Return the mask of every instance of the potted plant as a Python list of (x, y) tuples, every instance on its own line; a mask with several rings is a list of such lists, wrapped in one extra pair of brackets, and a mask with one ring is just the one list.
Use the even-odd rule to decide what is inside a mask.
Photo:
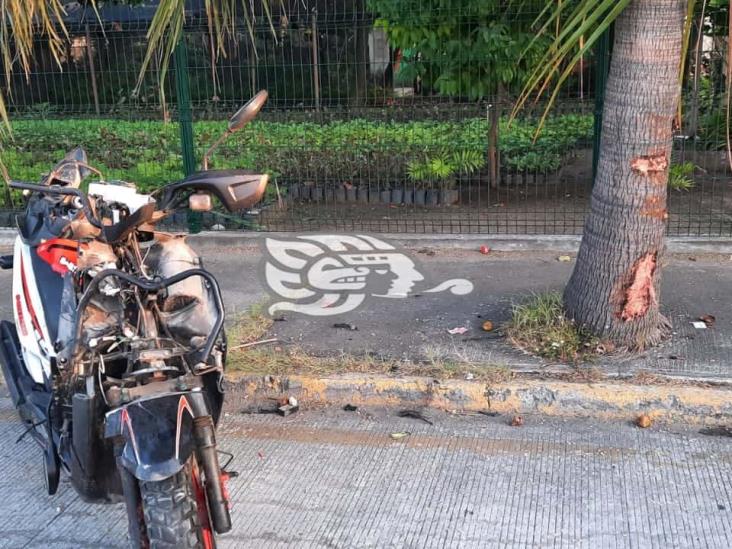
[(288, 194), (293, 202), (302, 198), (301, 193), (302, 189), (302, 185), (299, 183), (293, 183), (288, 186), (288, 190), (289, 190)]
[(414, 205), (425, 206), (425, 198), (426, 192), (424, 186), (425, 183), (428, 178), (429, 170), (427, 163), (419, 160), (412, 160), (407, 165), (407, 175), (409, 180), (413, 182), (414, 188), (412, 197)]
[(407, 181), (404, 185), (402, 200), (402, 203), (406, 205), (410, 205), (414, 203), (414, 184), (410, 185)]
[[(485, 163), (485, 157), (482, 151), (466, 149), (455, 152), (451, 155), (450, 163), (454, 171), (463, 176), (467, 176), (482, 168)], [(454, 178), (449, 178), (446, 182), (441, 190), (440, 203), (444, 205), (452, 205), (459, 202), (459, 191), (456, 187), (456, 182)]]
[(357, 187), (354, 186), (348, 183), (345, 187), (346, 201), (349, 202), (356, 202), (357, 198)]
[(392, 188), (391, 193), (391, 204), (399, 205), (403, 203), (404, 199), (404, 192), (403, 188)]
[(322, 202), (324, 198), (324, 188), (321, 186), (316, 184), (310, 188), (310, 198), (312, 202)]
[(382, 189), (379, 194), (381, 203), (388, 204), (391, 202), (391, 198), (392, 192), (388, 187)]

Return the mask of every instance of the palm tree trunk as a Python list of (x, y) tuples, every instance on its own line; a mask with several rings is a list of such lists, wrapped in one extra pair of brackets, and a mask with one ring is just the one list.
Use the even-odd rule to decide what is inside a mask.
[(575, 268), (564, 294), (565, 311), (580, 325), (624, 348), (639, 349), (658, 343), (670, 325), (659, 311), (659, 288), (667, 215), (667, 183), (672, 141), (672, 126), (680, 95), (679, 74), (685, 0), (633, 0), (616, 21), (614, 46), (604, 103), (600, 153), (591, 204)]

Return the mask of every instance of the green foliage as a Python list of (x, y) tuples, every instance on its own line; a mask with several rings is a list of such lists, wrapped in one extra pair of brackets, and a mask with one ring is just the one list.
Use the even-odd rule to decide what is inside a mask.
[(545, 2), (524, 0), (519, 9), (499, 0), (369, 0), (369, 6), (378, 16), (376, 24), (384, 29), (392, 46), (415, 52), (409, 66), (414, 73), (411, 77), (420, 76), (425, 85), (443, 94), (478, 99), (495, 95), (501, 87), (509, 89), (518, 87), (547, 47), (548, 39), (534, 40), (535, 36), (530, 27), (534, 15)]
[(485, 154), (481, 151), (467, 149), (459, 150), (452, 152), (444, 149), (439, 151), (434, 155), (412, 160), (407, 163), (407, 176), (416, 183), (438, 183), (445, 187), (451, 184), (456, 174), (468, 175), (482, 168), (485, 163)]
[(691, 177), (693, 174), (696, 166), (690, 162), (686, 162), (681, 164), (674, 164), (669, 167), (668, 188), (678, 191), (688, 191), (695, 187), (695, 183)]
[(700, 116), (698, 132), (701, 147), (710, 150), (723, 150), (727, 148), (726, 130), (727, 126), (726, 119), (726, 111), (723, 105)]
[(512, 311), (512, 316), (506, 330), (508, 337), (519, 347), (534, 354), (552, 360), (577, 361), (598, 350), (599, 341), (567, 319), (564, 313), (561, 293), (555, 292), (549, 293), (533, 295), (523, 303), (514, 305)]
[[(244, 167), (267, 172), (281, 182), (314, 180), (338, 182), (351, 181), (364, 177), (389, 183), (402, 181), (407, 177), (416, 181), (449, 184), (456, 178), (476, 173), (483, 168), (486, 158), (488, 122), (484, 119), (477, 118), (459, 122), (426, 121), (401, 123), (358, 120), (325, 124), (255, 122), (227, 140), (212, 158), (212, 168)], [(82, 144), (87, 150), (91, 164), (99, 168), (107, 178), (134, 181), (144, 190), (151, 190), (183, 176), (178, 125), (158, 122), (135, 122), (115, 120), (32, 120), (14, 122), (14, 141), (4, 139), (0, 156), (12, 178), (36, 181), (45, 173), (71, 148)], [(550, 118), (545, 132), (536, 143), (531, 143), (537, 121), (529, 119), (515, 121), (510, 125), (503, 119), (499, 147), (504, 165), (511, 169), (549, 172), (557, 169), (567, 151), (590, 140), (592, 135), (592, 116), (567, 115)], [(221, 122), (199, 122), (194, 125), (198, 159), (205, 149), (227, 126)]]

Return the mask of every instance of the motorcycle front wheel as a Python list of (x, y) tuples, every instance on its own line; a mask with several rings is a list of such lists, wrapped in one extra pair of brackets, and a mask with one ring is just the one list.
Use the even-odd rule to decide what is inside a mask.
[(193, 456), (185, 467), (175, 475), (161, 481), (143, 481), (139, 482), (146, 534), (150, 549), (214, 549), (216, 546), (207, 507), (205, 492), (196, 461)]

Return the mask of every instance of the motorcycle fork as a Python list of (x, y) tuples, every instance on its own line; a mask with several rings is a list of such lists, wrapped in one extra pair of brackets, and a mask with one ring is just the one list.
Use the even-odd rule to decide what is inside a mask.
[(224, 490), (222, 474), (219, 464), (216, 448), (214, 423), (211, 415), (194, 418), (194, 437), (196, 444), (196, 453), (205, 477), (205, 489), (212, 523), (215, 531), (219, 533), (228, 532), (232, 526), (229, 510), (229, 503)]

